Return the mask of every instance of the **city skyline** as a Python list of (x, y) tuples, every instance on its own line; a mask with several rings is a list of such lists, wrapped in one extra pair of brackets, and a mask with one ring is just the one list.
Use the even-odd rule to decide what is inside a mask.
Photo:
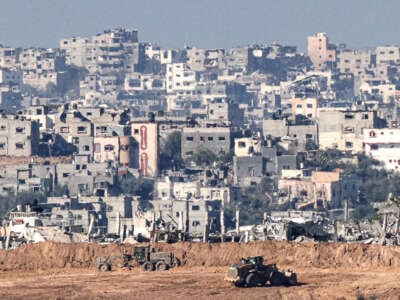
[(150, 2), (121, 0), (112, 2), (102, 0), (96, 1), (89, 0), (82, 3), (42, 0), (37, 1), (19, 0), (3, 4), (0, 14), (0, 44), (15, 47), (58, 47), (59, 39), (73, 36), (88, 37), (106, 29), (120, 27), (138, 29), (140, 41), (155, 43), (167, 48), (180, 48), (184, 46), (193, 46), (201, 48), (226, 48), (257, 43), (278, 43), (297, 46), (301, 52), (306, 50), (306, 37), (317, 32), (326, 32), (333, 43), (345, 43), (351, 48), (369, 48), (388, 44), (395, 45), (400, 43), (396, 40), (398, 25), (396, 21), (396, 13), (400, 7), (400, 2), (389, 0), (383, 5), (378, 1), (337, 1), (330, 3), (311, 0), (274, 2), (251, 0), (244, 3), (237, 1), (191, 1), (175, 0), (168, 2), (169, 7), (162, 1), (154, 1)]

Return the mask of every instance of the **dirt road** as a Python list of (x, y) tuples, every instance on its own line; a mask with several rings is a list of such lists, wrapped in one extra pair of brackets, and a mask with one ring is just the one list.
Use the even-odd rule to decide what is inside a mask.
[(226, 267), (183, 267), (168, 271), (148, 273), (137, 269), (132, 271), (118, 270), (107, 273), (99, 273), (92, 268), (88, 269), (58, 269), (32, 272), (8, 271), (0, 273), (0, 299), (9, 299), (107, 299), (111, 298), (126, 299), (268, 299), (356, 299), (362, 296), (366, 299), (400, 299), (400, 268), (382, 268), (373, 270), (349, 269), (309, 269), (295, 270), (302, 285), (291, 287), (273, 287), (239, 288), (233, 287), (230, 283), (223, 281)]

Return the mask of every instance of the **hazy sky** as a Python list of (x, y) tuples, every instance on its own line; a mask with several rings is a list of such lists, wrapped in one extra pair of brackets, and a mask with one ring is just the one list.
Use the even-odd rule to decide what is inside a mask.
[(57, 47), (59, 38), (77, 36), (88, 37), (109, 28), (120, 27), (138, 29), (140, 41), (150, 41), (166, 47), (181, 47), (185, 45), (209, 48), (226, 48), (254, 43), (270, 43), (274, 41), (284, 44), (298, 46), (301, 51), (305, 49), (307, 36), (316, 32), (326, 32), (333, 43), (345, 42), (351, 48), (365, 48), (388, 44), (400, 45), (400, 20), (398, 16), (400, 11), (400, 0), (240, 0), (61, 0), (0, 0), (0, 44), (12, 46), (32, 46)]

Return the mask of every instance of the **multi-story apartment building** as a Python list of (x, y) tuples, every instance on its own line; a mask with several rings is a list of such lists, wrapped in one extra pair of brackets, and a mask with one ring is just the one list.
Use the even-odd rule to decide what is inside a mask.
[(41, 49), (31, 48), (22, 50), (19, 56), (20, 60), (19, 64), (21, 69), (23, 72), (23, 83), (25, 84), (44, 91), (50, 83), (56, 86), (58, 84), (61, 71), (65, 70), (65, 55), (61, 52), (55, 51), (52, 49)]
[(211, 50), (205, 49), (189, 48), (186, 49), (187, 57), (187, 64), (190, 69), (197, 72), (202, 72), (214, 68), (219, 68), (223, 67), (223, 60), (225, 52), (223, 49), (213, 49)]
[(375, 51), (376, 57), (376, 63), (379, 64), (399, 64), (400, 62), (400, 50), (399, 46), (379, 46), (381, 47), (376, 47)]
[(14, 68), (18, 66), (18, 64), (19, 50), (14, 48), (8, 47), (1, 47), (0, 45), (0, 68)]
[(66, 63), (69, 65), (74, 65), (78, 67), (85, 67), (87, 62), (87, 49), (89, 41), (87, 38), (74, 37), (70, 38), (66, 38), (60, 40), (59, 46), (61, 50), (65, 51), (66, 59)]
[(7, 156), (21, 156), (28, 157), (37, 154), (38, 150), (39, 138), (39, 127), (37, 122), (26, 119), (17, 115), (3, 115), (0, 119), (0, 155)]
[(156, 176), (158, 171), (158, 127), (157, 123), (131, 123), (131, 134), (135, 141), (135, 146), (132, 151), (133, 159), (133, 164), (134, 168), (138, 168), (140, 172), (143, 176)]
[(168, 93), (181, 92), (191, 92), (195, 90), (196, 84), (196, 73), (188, 68), (187, 64), (181, 63), (175, 63), (173, 64), (167, 64), (166, 79), (166, 89)]
[(295, 98), (291, 100), (292, 112), (293, 115), (301, 115), (305, 116), (309, 118), (316, 118), (318, 113), (318, 99), (316, 98)]
[(337, 66), (340, 73), (352, 73), (355, 77), (360, 76), (364, 74), (365, 70), (369, 70), (375, 66), (372, 55), (373, 55), (372, 51), (368, 50), (368, 51), (341, 50), (338, 54), (338, 62)]
[(14, 84), (20, 86), (22, 83), (22, 73), (19, 69), (15, 68), (9, 69), (5, 68), (1, 68), (3, 69), (0, 69), (0, 84), (3, 85), (12, 85)]
[(134, 66), (139, 62), (139, 51), (138, 34), (137, 30), (129, 30), (118, 28), (117, 29), (107, 30), (100, 34), (94, 35), (91, 39), (79, 38), (60, 39), (60, 49), (65, 51), (67, 62), (74, 65), (87, 68), (90, 73), (106, 74), (111, 73), (125, 72), (129, 73), (134, 71)]
[(319, 112), (318, 124), (319, 132), (319, 145), (321, 149), (332, 148), (336, 148), (343, 151), (350, 151), (353, 153), (363, 151), (363, 143), (364, 135), (363, 130), (370, 128), (376, 128), (378, 124), (376, 111), (346, 111), (322, 109)]
[(208, 150), (216, 154), (226, 154), (230, 152), (231, 146), (231, 127), (185, 127), (182, 131), (181, 146), (183, 159), (189, 158), (200, 150)]
[(381, 129), (365, 129), (363, 133), (363, 142), (365, 147), (364, 150), (365, 154), (381, 162), (381, 164), (386, 170), (400, 171), (400, 128), (383, 128)]
[(318, 33), (308, 37), (308, 42), (307, 46), (308, 50), (308, 54), (312, 62), (315, 69), (324, 69), (327, 65), (336, 63), (336, 51), (335, 47), (329, 44), (327, 35), (324, 33)]
[(157, 91), (166, 91), (166, 86), (165, 77), (160, 75), (148, 74), (144, 74), (136, 72), (134, 73), (130, 73), (125, 76), (124, 87), (125, 91), (129, 92), (142, 91), (148, 91), (152, 90)]

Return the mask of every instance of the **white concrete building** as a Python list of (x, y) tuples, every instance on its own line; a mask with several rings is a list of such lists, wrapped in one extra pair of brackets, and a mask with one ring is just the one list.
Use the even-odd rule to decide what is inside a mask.
[(385, 128), (383, 129), (364, 129), (363, 133), (364, 135), (364, 150), (366, 155), (371, 157), (381, 162), (385, 169), (389, 170), (400, 171), (400, 128)]
[(196, 73), (188, 68), (186, 64), (182, 63), (175, 63), (173, 64), (167, 64), (166, 80), (167, 88), (167, 93), (172, 93), (176, 91), (193, 91), (196, 86)]

